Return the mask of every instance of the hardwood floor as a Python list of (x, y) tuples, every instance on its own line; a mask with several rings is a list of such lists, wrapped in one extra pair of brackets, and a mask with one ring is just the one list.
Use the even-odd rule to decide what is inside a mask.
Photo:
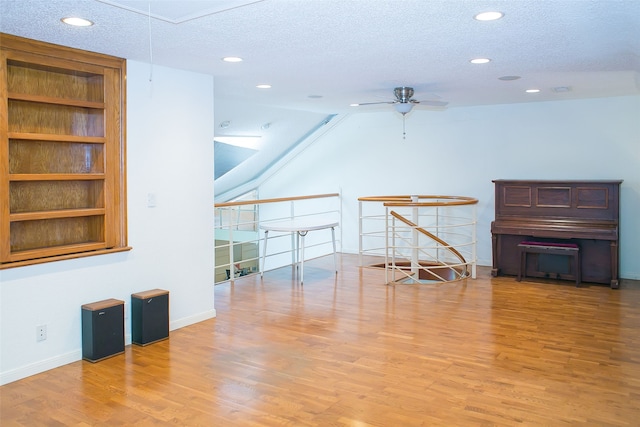
[(572, 282), (517, 281), (512, 277), (490, 278), (489, 268), (479, 268), (478, 279), (435, 285), (385, 285), (383, 270), (357, 268), (358, 256), (340, 255), (339, 275), (332, 273), (332, 256), (305, 262), (305, 285), (295, 282), (290, 267), (248, 277), (215, 286), (217, 318), (171, 332), (170, 339), (144, 347), (129, 346), (124, 354), (93, 364), (80, 361), (0, 387), (1, 426), (167, 425), (190, 426), (481, 426), (631, 426), (640, 424), (640, 286), (623, 283), (620, 290), (586, 284), (577, 289)]

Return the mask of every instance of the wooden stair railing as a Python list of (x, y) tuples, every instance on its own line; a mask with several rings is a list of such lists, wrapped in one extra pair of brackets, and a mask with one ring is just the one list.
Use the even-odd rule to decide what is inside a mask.
[(390, 211), (391, 215), (405, 224), (413, 228), (424, 235), (432, 239), (454, 254), (461, 262), (465, 267), (464, 274), (467, 275), (467, 263), (464, 257), (460, 252), (450, 245), (445, 241), (440, 238), (427, 230), (421, 227), (394, 211)]

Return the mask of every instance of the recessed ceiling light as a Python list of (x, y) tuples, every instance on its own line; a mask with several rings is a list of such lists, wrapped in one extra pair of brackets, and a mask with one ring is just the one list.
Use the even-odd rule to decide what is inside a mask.
[(571, 87), (567, 86), (561, 86), (557, 87), (554, 87), (552, 90), (557, 93), (569, 92), (571, 91)]
[(256, 85), (256, 88), (263, 89), (268, 89), (272, 87), (271, 85), (267, 84), (260, 84)]
[(357, 107), (361, 104), (355, 103), (353, 103), (348, 106), (352, 107)]
[(503, 76), (498, 78), (499, 80), (506, 81), (510, 81), (517, 80), (521, 78), (520, 76), (510, 75), (506, 76)]
[(474, 19), (481, 21), (490, 21), (499, 19), (503, 17), (504, 15), (502, 12), (492, 11), (488, 12), (486, 12), (480, 13), (474, 16)]
[(524, 92), (529, 93), (539, 93), (540, 91), (540, 89), (528, 89)]
[(74, 26), (85, 27), (94, 25), (94, 23), (93, 22), (82, 18), (76, 17), (65, 17), (67, 18), (62, 18), (61, 21), (66, 24)]
[(488, 58), (476, 58), (471, 60), (468, 62), (475, 64), (485, 64), (490, 62), (491, 60)]
[(242, 58), (234, 56), (228, 56), (221, 59), (225, 62), (229, 62), (233, 63), (242, 62), (243, 60)]

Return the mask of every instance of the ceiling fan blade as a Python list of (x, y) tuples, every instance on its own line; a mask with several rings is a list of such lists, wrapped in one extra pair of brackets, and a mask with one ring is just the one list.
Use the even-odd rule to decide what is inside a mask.
[(383, 104), (393, 104), (397, 102), (395, 101), (388, 101), (384, 102), (376, 102), (362, 103), (358, 103), (358, 106), (372, 105)]
[(415, 102), (419, 103), (424, 106), (439, 107), (444, 107), (448, 105), (448, 102), (442, 101), (430, 100), (426, 100), (428, 101), (417, 101)]

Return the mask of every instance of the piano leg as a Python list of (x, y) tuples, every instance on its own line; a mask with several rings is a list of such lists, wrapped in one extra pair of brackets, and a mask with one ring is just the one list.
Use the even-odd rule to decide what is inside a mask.
[(517, 279), (518, 282), (520, 282), (522, 278), (523, 274), (526, 278), (526, 266), (527, 254), (525, 250), (519, 245), (518, 249), (520, 258), (520, 262), (518, 270)]
[(611, 249), (611, 278), (610, 287), (613, 289), (619, 289), (618, 274), (618, 254), (617, 241), (611, 241), (610, 247)]
[(498, 259), (500, 259), (498, 252), (499, 248), (498, 242), (498, 238), (496, 234), (492, 234), (492, 265), (491, 276), (493, 277), (497, 277), (498, 275)]

